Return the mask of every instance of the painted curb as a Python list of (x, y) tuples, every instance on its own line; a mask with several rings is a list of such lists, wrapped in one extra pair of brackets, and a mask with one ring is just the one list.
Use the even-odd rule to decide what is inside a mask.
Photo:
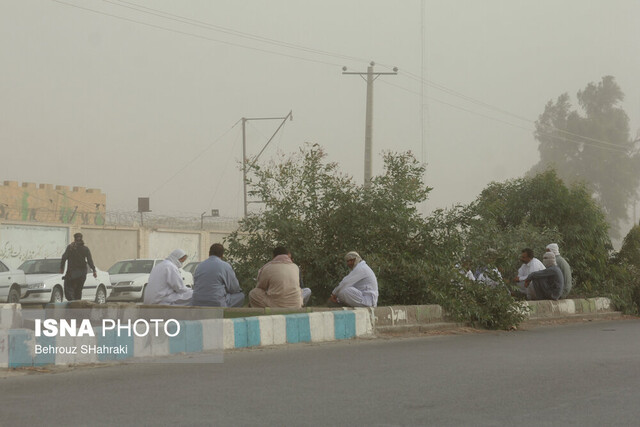
[[(81, 364), (128, 360), (134, 358), (167, 356), (172, 354), (191, 353), (213, 350), (223, 350), (274, 345), (344, 340), (373, 334), (373, 327), (368, 309), (356, 309), (309, 313), (302, 313), (243, 318), (195, 320), (180, 321), (180, 331), (175, 337), (119, 336), (113, 331), (105, 332), (104, 337), (100, 327), (93, 328), (95, 336), (69, 337), (36, 337), (34, 331), (29, 329), (12, 329), (0, 330), (0, 367), (9, 368), (55, 364)], [(106, 347), (123, 349), (116, 353), (98, 354), (97, 349)], [(41, 349), (64, 349), (61, 353), (41, 352), (36, 355), (36, 344)], [(82, 350), (89, 349), (88, 353)]]
[[(183, 353), (196, 353), (204, 351), (259, 347), (306, 342), (326, 342), (371, 336), (377, 331), (412, 330), (438, 325), (457, 324), (448, 319), (442, 307), (435, 305), (399, 306), (334, 310), (322, 310), (304, 313), (277, 314), (247, 317), (180, 321), (180, 333), (174, 337), (159, 338), (118, 336), (112, 330), (103, 337), (98, 327), (96, 337), (35, 337), (32, 330), (12, 327), (0, 329), (0, 367), (8, 368), (54, 364), (98, 363), (148, 357), (157, 357)], [(525, 322), (543, 320), (612, 313), (611, 301), (607, 297), (571, 300), (526, 302), (527, 310)], [(127, 350), (116, 354), (68, 354), (35, 353), (35, 344), (42, 348), (96, 346), (121, 346)], [(0, 312), (5, 325), (16, 325), (16, 319), (21, 318), (20, 304), (2, 304)], [(136, 307), (105, 307), (106, 314), (124, 318), (136, 318)], [(62, 310), (67, 306), (56, 304), (51, 310)]]

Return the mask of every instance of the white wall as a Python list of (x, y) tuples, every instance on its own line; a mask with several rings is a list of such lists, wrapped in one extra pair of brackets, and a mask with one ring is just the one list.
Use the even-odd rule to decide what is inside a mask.
[(174, 249), (182, 249), (187, 253), (188, 257), (186, 263), (194, 261), (200, 261), (200, 233), (188, 234), (184, 232), (175, 232), (153, 231), (149, 233), (148, 248), (149, 258), (154, 258), (165, 259)]
[(3, 224), (0, 227), (0, 258), (11, 268), (17, 268), (24, 260), (36, 258), (52, 258), (61, 257), (68, 243), (68, 238), (69, 232), (67, 227), (36, 226)]

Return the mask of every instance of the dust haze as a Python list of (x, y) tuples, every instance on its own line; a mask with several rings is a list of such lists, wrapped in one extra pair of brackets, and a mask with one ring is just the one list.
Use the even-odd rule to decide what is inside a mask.
[[(399, 74), (379, 77), (374, 83), (373, 174), (382, 172), (382, 150), (411, 151), (427, 164), (426, 184), (434, 188), (423, 211), (471, 201), (490, 182), (522, 176), (539, 160), (538, 143), (533, 137), (534, 123), (548, 101), (567, 91), (575, 102), (576, 91), (611, 74), (626, 95), (623, 107), (629, 116), (632, 137), (640, 126), (640, 88), (637, 83), (640, 66), (640, 1), (603, 1), (357, 1), (144, 1), (11, 0), (0, 2), (0, 47), (3, 75), (0, 81), (0, 137), (3, 149), (2, 180), (98, 188), (107, 194), (107, 211), (135, 212), (138, 197), (150, 197), (153, 212), (181, 216), (196, 216), (216, 208), (222, 217), (242, 217), (242, 136), (239, 121), (242, 117), (281, 117), (293, 110), (294, 121), (288, 121), (263, 153), (262, 162), (296, 150), (306, 141), (321, 144), (341, 169), (362, 183), (366, 84), (360, 77), (342, 75), (342, 67), (365, 72), (369, 61), (376, 61), (375, 71), (387, 72), (398, 66)], [(256, 156), (278, 125), (276, 121), (248, 122), (246, 136), (248, 156)]]

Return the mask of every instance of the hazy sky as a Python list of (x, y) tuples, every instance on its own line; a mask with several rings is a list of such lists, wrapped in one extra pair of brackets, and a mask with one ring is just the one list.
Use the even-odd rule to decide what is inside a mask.
[[(398, 76), (382, 76), (375, 82), (373, 138), (374, 174), (381, 172), (381, 150), (411, 151), (428, 163), (426, 183), (435, 188), (424, 210), (470, 201), (491, 181), (519, 177), (538, 161), (537, 144), (532, 135), (534, 123), (548, 101), (567, 91), (575, 102), (576, 92), (605, 75), (613, 75), (627, 97), (623, 106), (630, 117), (632, 136), (640, 126), (640, 0), (489, 1), (271, 0), (188, 1), (0, 0), (0, 137), (4, 155), (0, 179), (99, 188), (107, 194), (107, 210), (136, 211), (138, 197), (150, 196), (153, 212), (192, 216), (216, 207), (224, 217), (242, 216), (241, 135), (240, 117), (284, 116), (292, 109), (294, 116), (262, 156), (263, 161), (294, 151), (306, 141), (320, 143), (341, 168), (362, 183), (364, 140), (365, 82), (357, 76), (341, 75), (343, 64), (353, 71), (366, 71), (368, 60), (376, 61), (378, 72), (400, 67)], [(249, 122), (247, 129), (249, 155), (257, 155), (278, 122)], [(420, 76), (428, 80), (421, 98)], [(296, 44), (299, 48), (284, 48), (283, 43)], [(279, 41), (266, 44), (257, 37)]]

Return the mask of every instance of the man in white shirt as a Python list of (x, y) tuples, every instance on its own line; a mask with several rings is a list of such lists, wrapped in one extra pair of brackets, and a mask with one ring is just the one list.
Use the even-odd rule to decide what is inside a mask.
[(529, 248), (526, 248), (521, 251), (520, 260), (523, 264), (518, 271), (518, 275), (513, 279), (517, 284), (520, 293), (529, 296), (529, 291), (525, 285), (525, 280), (531, 273), (542, 270), (546, 268), (542, 262), (535, 258), (533, 250)]

